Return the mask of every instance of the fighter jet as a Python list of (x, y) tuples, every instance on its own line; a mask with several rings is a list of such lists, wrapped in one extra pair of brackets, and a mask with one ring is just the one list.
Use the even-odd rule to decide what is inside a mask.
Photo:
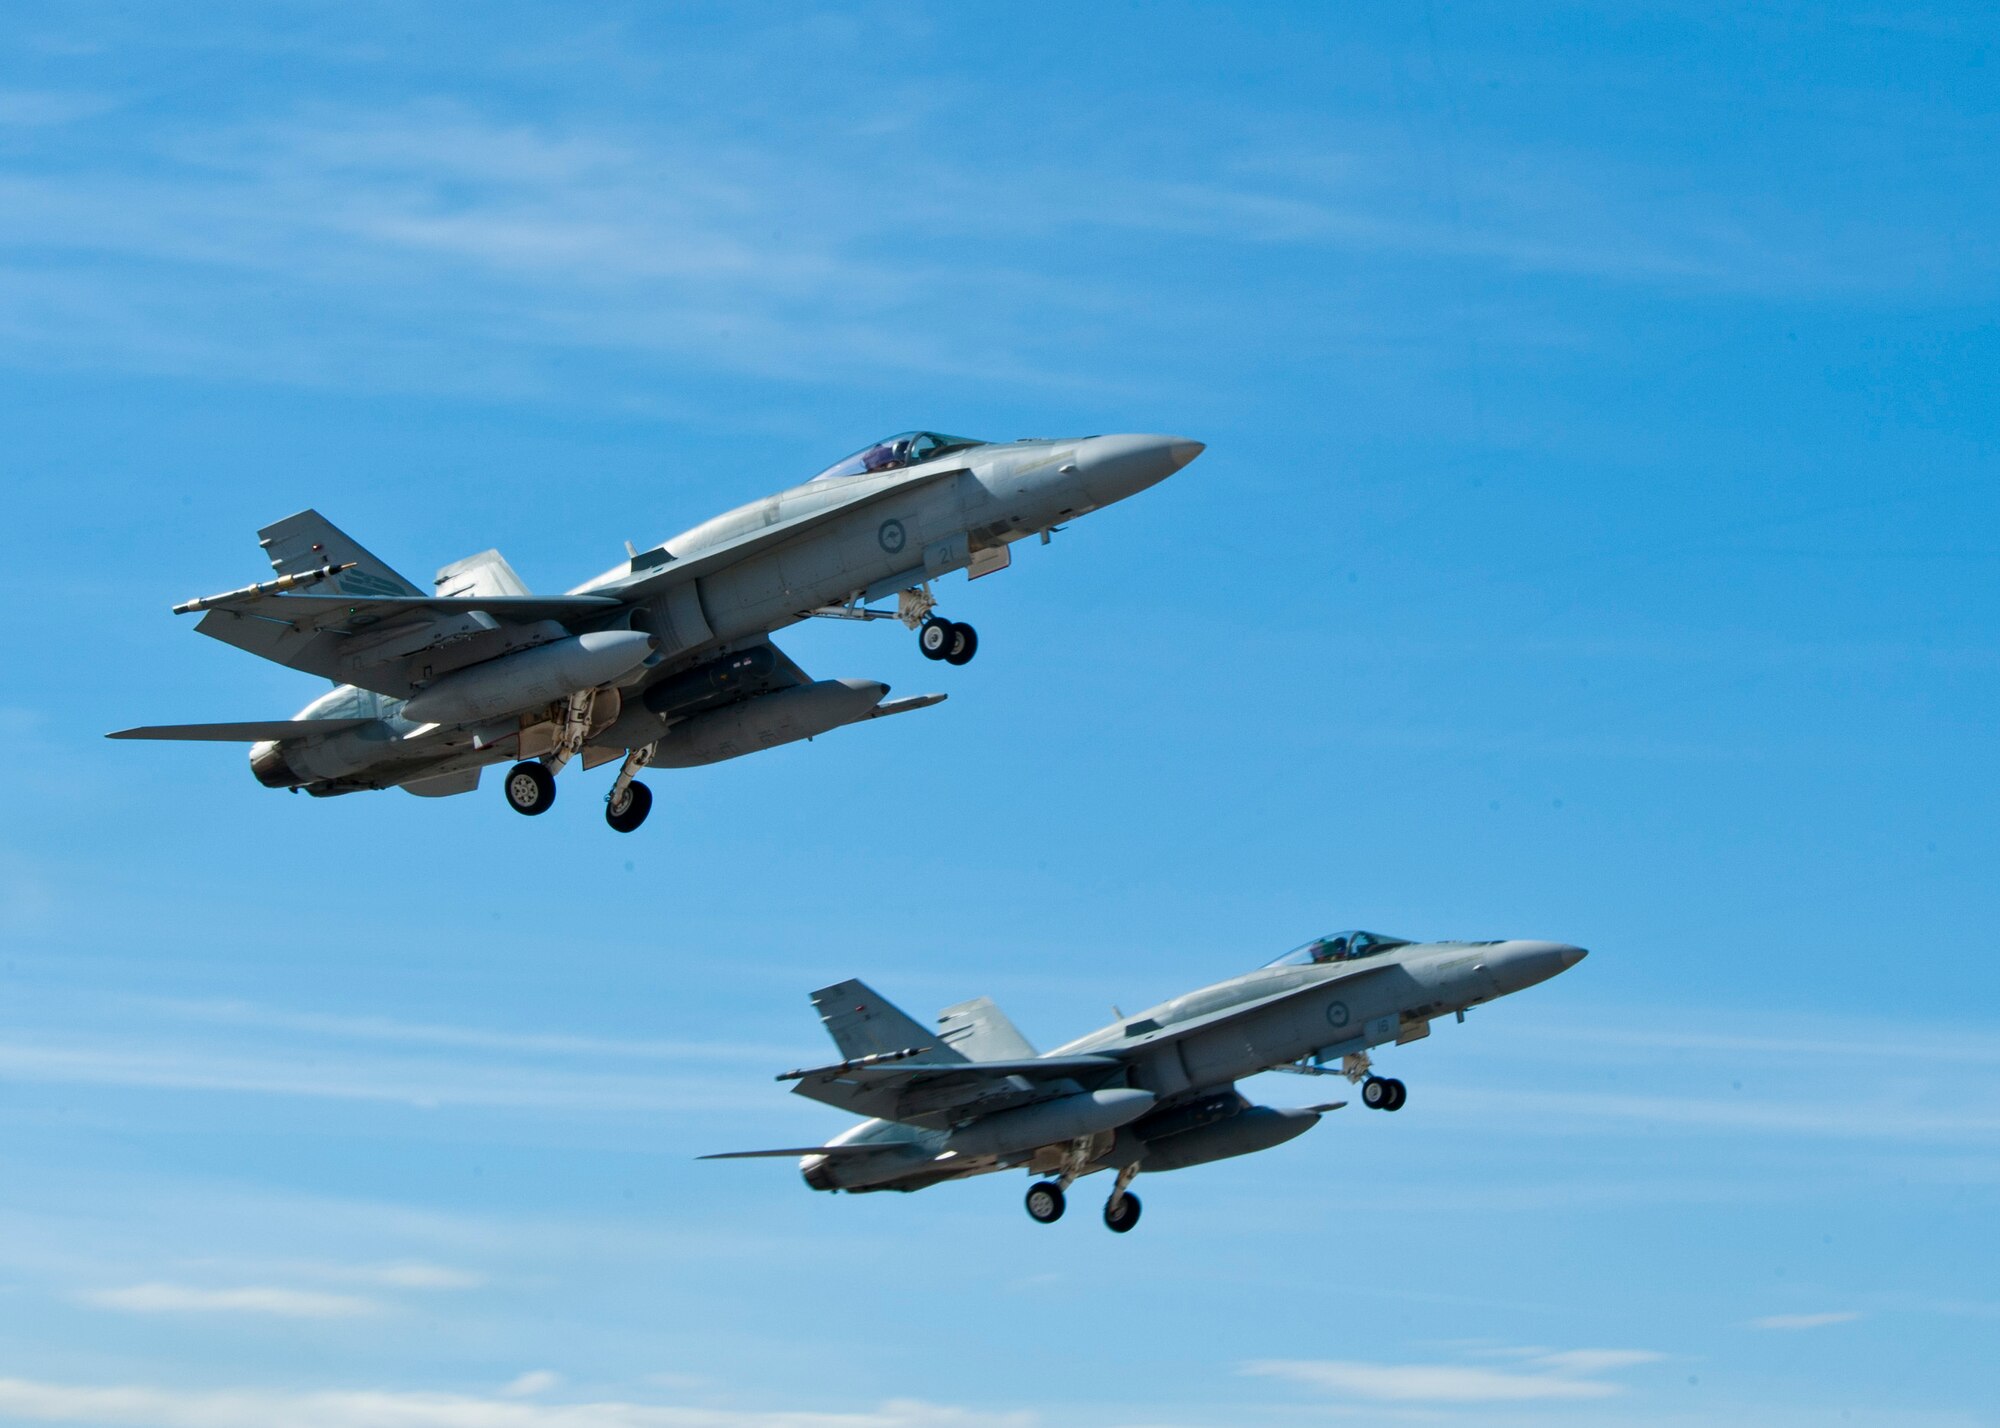
[(807, 1186), (823, 1191), (913, 1191), (946, 1181), (1022, 1167), (1038, 1180), (1026, 1191), (1026, 1212), (1044, 1225), (1063, 1217), (1067, 1190), (1078, 1177), (1107, 1169), (1115, 1178), (1102, 1215), (1109, 1229), (1123, 1234), (1137, 1225), (1142, 1207), (1130, 1187), (1138, 1172), (1173, 1170), (1268, 1149), (1299, 1136), (1344, 1101), (1288, 1109), (1251, 1105), (1233, 1083), (1265, 1070), (1341, 1076), (1358, 1085), (1363, 1107), (1394, 1113), (1407, 1101), (1403, 1081), (1375, 1075), (1369, 1052), (1386, 1044), (1405, 1045), (1430, 1035), (1431, 1023), (1548, 979), (1585, 958), (1582, 947), (1544, 941), (1452, 941), (1419, 943), (1360, 930), (1315, 939), (1247, 974), (1180, 996), (1040, 1055), (988, 998), (948, 1007), (928, 1031), (858, 980), (813, 992), (812, 1000), (844, 1061), (780, 1074), (800, 1095), (870, 1117), (822, 1146), (714, 1154), (703, 1159), (798, 1157)]
[(486, 766), (513, 760), (502, 789), (515, 811), (538, 816), (553, 804), (556, 773), (579, 756), (585, 769), (622, 759), (605, 801), (609, 826), (628, 833), (645, 821), (653, 796), (634, 776), (644, 767), (703, 765), (943, 701), (942, 692), (886, 701), (888, 685), (869, 679), (814, 680), (770, 642), (770, 634), (807, 618), (896, 619), (915, 632), (925, 657), (963, 666), (978, 649), (974, 628), (939, 614), (932, 582), (961, 569), (973, 580), (1009, 567), (1012, 545), (1144, 490), (1192, 462), (1204, 444), (1175, 436), (1121, 435), (994, 442), (913, 431), (873, 443), (804, 483), (714, 517), (621, 563), (559, 597), (535, 597), (495, 549), (443, 566), (426, 593), (312, 509), (258, 532), (277, 579), (180, 604), (175, 613), (201, 613), (200, 633), (338, 685), (288, 720), (153, 726), (117, 731), (108, 738), (249, 742), (251, 772), (265, 786), (328, 796), (395, 786), (426, 797), (474, 791)]

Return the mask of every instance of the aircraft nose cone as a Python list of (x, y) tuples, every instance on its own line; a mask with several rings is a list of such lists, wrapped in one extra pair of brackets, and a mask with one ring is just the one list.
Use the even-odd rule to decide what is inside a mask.
[(1082, 478), (1096, 506), (1103, 506), (1137, 493), (1182, 469), (1205, 449), (1203, 443), (1176, 436), (1148, 434), (1125, 434), (1090, 438), (1079, 445), (1078, 462)]
[(1587, 955), (1586, 950), (1569, 944), (1523, 940), (1507, 942), (1496, 948), (1484, 961), (1503, 994), (1519, 990), (1548, 979), (1573, 966)]

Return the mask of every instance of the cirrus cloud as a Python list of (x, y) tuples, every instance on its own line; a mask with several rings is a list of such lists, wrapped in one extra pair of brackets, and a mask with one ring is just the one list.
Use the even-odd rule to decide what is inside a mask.
[(238, 1313), (273, 1317), (319, 1319), (354, 1317), (380, 1312), (382, 1304), (361, 1296), (270, 1286), (204, 1287), (162, 1282), (148, 1282), (126, 1286), (84, 1291), (76, 1297), (90, 1306), (123, 1312), (149, 1314), (202, 1313)]

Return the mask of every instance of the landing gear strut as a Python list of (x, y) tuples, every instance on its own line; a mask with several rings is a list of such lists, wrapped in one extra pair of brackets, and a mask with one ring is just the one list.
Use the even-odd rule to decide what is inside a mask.
[(1142, 1208), (1139, 1198), (1127, 1189), (1138, 1170), (1137, 1162), (1122, 1168), (1119, 1172), (1111, 1194), (1104, 1207), (1103, 1218), (1108, 1228), (1117, 1233), (1127, 1233), (1138, 1223)]
[(564, 702), (554, 749), (540, 760), (525, 760), (514, 765), (507, 774), (503, 787), (508, 802), (517, 812), (531, 816), (542, 814), (552, 805), (556, 792), (555, 775), (584, 747), (597, 707), (599, 691), (593, 688), (569, 696)]
[(611, 828), (622, 833), (633, 832), (644, 822), (650, 811), (653, 800), (650, 788), (644, 783), (628, 782), (625, 788), (609, 797), (606, 806), (606, 821)]
[(934, 613), (937, 601), (927, 584), (900, 591), (895, 611), (873, 608), (861, 603), (858, 593), (845, 604), (824, 606), (803, 612), (807, 616), (867, 621), (893, 618), (918, 633), (919, 647), (926, 658), (961, 665), (970, 663), (978, 648), (977, 632), (967, 623), (949, 621)]
[(1342, 1060), (1341, 1073), (1352, 1083), (1357, 1083), (1361, 1086), (1360, 1099), (1366, 1108), (1393, 1112), (1402, 1108), (1407, 1098), (1407, 1088), (1399, 1079), (1377, 1077), (1372, 1072), (1372, 1063), (1366, 1051), (1346, 1054)]
[(634, 832), (645, 820), (652, 806), (652, 793), (648, 786), (636, 781), (635, 774), (650, 763), (656, 749), (656, 744), (649, 744), (629, 751), (606, 798), (606, 820), (611, 828), (622, 833)]

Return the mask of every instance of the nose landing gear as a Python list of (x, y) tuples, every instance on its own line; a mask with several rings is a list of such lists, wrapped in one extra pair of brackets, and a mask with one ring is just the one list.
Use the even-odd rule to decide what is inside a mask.
[(969, 663), (978, 650), (978, 636), (970, 624), (951, 621), (935, 614), (936, 599), (927, 585), (899, 591), (897, 608), (893, 611), (868, 607), (862, 600), (863, 592), (857, 593), (844, 604), (824, 606), (801, 612), (805, 616), (867, 621), (894, 619), (917, 632), (920, 650), (926, 658), (961, 665)]
[(1407, 1088), (1399, 1079), (1370, 1077), (1361, 1087), (1361, 1101), (1367, 1108), (1393, 1112), (1400, 1109), (1407, 1099)]
[(923, 623), (918, 635), (920, 650), (927, 658), (945, 661), (957, 667), (969, 663), (976, 653), (978, 642), (976, 631), (968, 624), (932, 616)]

